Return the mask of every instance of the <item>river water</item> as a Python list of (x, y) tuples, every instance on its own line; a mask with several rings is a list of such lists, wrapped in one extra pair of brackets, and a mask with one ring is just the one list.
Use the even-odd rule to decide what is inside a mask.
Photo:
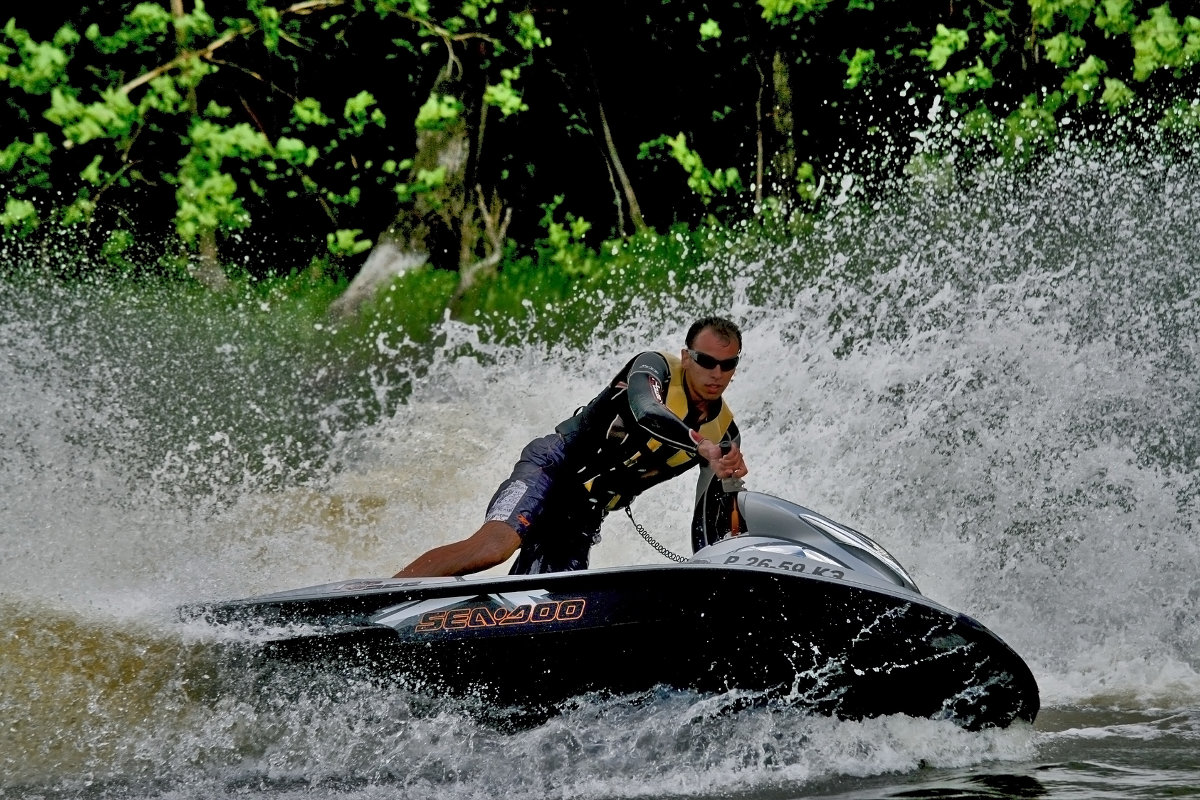
[[(1171, 797), (1200, 795), (1200, 332), (1200, 171), (1196, 163), (1109, 152), (1065, 154), (1032, 175), (987, 174), (966, 186), (932, 168), (865, 212), (852, 201), (791, 244), (751, 256), (733, 250), (682, 281), (677, 297), (625, 297), (622, 328), (582, 350), (547, 345), (498, 346), (469, 326), (448, 324), (425, 350), (380, 333), (374, 345), (392, 369), (311, 357), (322, 332), (284, 330), (267, 300), (230, 308), (157, 291), (31, 279), (21, 257), (6, 253), (0, 325), (0, 797), (609, 798)], [(742, 427), (751, 487), (797, 501), (876, 536), (933, 599), (978, 618), (1025, 657), (1040, 684), (1043, 709), (1035, 724), (984, 733), (902, 716), (848, 723), (767, 708), (721, 714), (730, 700), (664, 692), (616, 701), (585, 697), (548, 723), (508, 733), (441, 701), (350, 683), (328, 692), (255, 678), (222, 632), (175, 621), (177, 605), (390, 573), (429, 546), (474, 531), (488, 497), (522, 446), (590, 397), (636, 348), (676, 348), (692, 315), (719, 309), (744, 323), (746, 356), (728, 395)], [(638, 499), (634, 513), (668, 547), (686, 552), (691, 482), (685, 478)], [(607, 523), (594, 566), (660, 561), (622, 516)], [(654, 665), (613, 663), (614, 671)]]

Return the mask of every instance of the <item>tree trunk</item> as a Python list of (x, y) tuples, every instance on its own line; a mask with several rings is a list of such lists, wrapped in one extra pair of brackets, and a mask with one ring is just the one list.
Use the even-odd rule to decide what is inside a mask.
[(192, 278), (210, 290), (218, 292), (226, 290), (230, 284), (229, 278), (224, 272), (220, 264), (215, 230), (207, 230), (201, 232), (198, 237), (198, 255), (191, 262), (188, 270)]
[[(200, 284), (213, 291), (225, 291), (229, 286), (229, 281), (220, 264), (216, 233), (213, 229), (200, 232), (198, 236), (198, 253), (194, 259), (189, 259), (188, 273)], [(186, 12), (183, 0), (170, 0), (171, 13), (175, 23), (176, 53), (182, 55), (187, 44), (185, 30), (180, 21)], [(187, 92), (187, 102), (190, 110), (194, 116), (197, 110), (197, 100), (194, 86), (189, 85)]]
[(776, 144), (772, 149), (771, 168), (772, 178), (779, 196), (789, 208), (793, 204), (797, 166), (794, 116), (790, 66), (781, 50), (775, 50), (772, 61), (773, 118), (773, 133)]
[(473, 131), (468, 123), (473, 113), (480, 113), (482, 91), (474, 92), (463, 77), (464, 66), (456, 60), (441, 71), (433, 90), (433, 97), (450, 96), (462, 103), (463, 109), (454, 119), (418, 130), (412, 168), (408, 177), (410, 185), (418, 184), (422, 173), (441, 171), (443, 179), (440, 185), (414, 193), (410, 202), (400, 209), (393, 223), (380, 236), (362, 269), (354, 278), (344, 294), (331, 305), (331, 312), (343, 316), (353, 314), (382, 288), (405, 272), (427, 265), (446, 270), (462, 271), (480, 260), (477, 251), (480, 244), (488, 250), (483, 260), (499, 257), (489, 237), (484, 237), (470, 201), (469, 185), (477, 156), (473, 144), (484, 126), (480, 125)]
[(618, 152), (597, 90), (596, 105), (609, 167), (610, 175), (616, 178), (629, 209), (630, 218), (637, 232), (645, 232), (648, 227), (643, 217), (640, 206), (632, 185), (626, 173)]
[(482, 277), (493, 275), (497, 272), (504, 248), (508, 225), (511, 221), (512, 209), (503, 207), (498, 196), (493, 195), (489, 203), (485, 196), (483, 188), (477, 185), (476, 189), (480, 219), (486, 240), (483, 257), (476, 259), (479, 226), (473, 213), (464, 215), (464, 229), (469, 229), (471, 238), (469, 250), (464, 233), (464, 251), (461, 258), (459, 282), (449, 304), (450, 315), (458, 319), (462, 310), (462, 302), (466, 295)]

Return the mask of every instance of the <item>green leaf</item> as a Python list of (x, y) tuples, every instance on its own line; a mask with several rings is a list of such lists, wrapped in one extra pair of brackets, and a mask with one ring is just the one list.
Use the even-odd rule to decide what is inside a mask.
[(484, 91), (484, 101), (490, 105), (498, 107), (503, 116), (507, 117), (522, 111), (528, 110), (528, 106), (523, 101), (521, 93), (513, 86), (520, 76), (520, 67), (516, 68), (507, 68), (501, 70), (502, 83), (489, 85)]
[(122, 141), (128, 138), (139, 117), (137, 110), (126, 94), (115, 88), (105, 88), (100, 101), (85, 105), (72, 95), (56, 88), (51, 91), (51, 107), (43, 114), (46, 119), (62, 127), (63, 135), (74, 145), (84, 144), (95, 139), (116, 139)]
[(990, 88), (994, 83), (994, 77), (991, 70), (983, 64), (981, 59), (977, 57), (973, 66), (960, 69), (939, 79), (940, 85), (951, 95), (958, 95), (970, 91)]
[(1028, 0), (1034, 27), (1050, 29), (1056, 27), (1055, 23), (1060, 18), (1067, 22), (1067, 30), (1073, 33), (1081, 30), (1091, 17), (1095, 6), (1095, 0)]
[(0, 172), (10, 173), (19, 170), (23, 180), (28, 183), (38, 183), (29, 172), (41, 175), (45, 174), (42, 168), (50, 164), (54, 148), (47, 133), (40, 132), (35, 134), (30, 142), (14, 141), (0, 152)]
[(1064, 92), (1074, 96), (1079, 105), (1084, 105), (1092, 100), (1096, 91), (1100, 87), (1102, 75), (1108, 70), (1105, 62), (1095, 56), (1089, 56), (1078, 68), (1065, 77), (1062, 86)]
[(762, 18), (774, 24), (785, 25), (797, 22), (804, 18), (820, 11), (830, 4), (831, 0), (756, 0), (762, 11)]
[(100, 165), (103, 160), (103, 156), (97, 155), (92, 160), (86, 168), (80, 173), (80, 177), (85, 181), (93, 185), (99, 185), (103, 182), (104, 178), (101, 174)]
[(19, 237), (27, 235), (37, 228), (40, 222), (35, 207), (32, 202), (10, 196), (6, 199), (4, 212), (0, 214), (0, 224), (5, 230), (5, 234)]
[(1193, 63), (1200, 52), (1200, 20), (1190, 16), (1186, 18), (1183, 25), (1170, 13), (1169, 5), (1165, 4), (1151, 10), (1149, 18), (1136, 26), (1131, 35), (1131, 41), (1134, 51), (1134, 79), (1143, 82), (1155, 71), (1161, 68), (1174, 67), (1178, 74), (1178, 69)]
[(1184, 131), (1193, 134), (1200, 129), (1200, 101), (1192, 100), (1177, 100), (1164, 114), (1158, 126), (1166, 130)]
[(276, 141), (275, 151), (280, 158), (292, 165), (311, 167), (316, 161), (318, 157), (318, 151), (316, 147), (307, 145), (304, 141), (291, 137), (281, 137)]
[(966, 48), (969, 40), (968, 33), (965, 29), (949, 28), (939, 22), (936, 27), (936, 32), (930, 41), (930, 47), (926, 49), (914, 49), (912, 54), (925, 57), (934, 71), (940, 71), (944, 69), (950, 57)]
[(1104, 78), (1105, 87), (1100, 101), (1111, 111), (1115, 111), (1132, 103), (1135, 97), (1134, 93), (1123, 81), (1113, 78)]
[(337, 257), (357, 255), (368, 250), (374, 245), (371, 239), (359, 238), (364, 231), (360, 229), (339, 229), (326, 235), (328, 252)]
[(848, 89), (853, 89), (859, 86), (864, 79), (872, 70), (875, 66), (875, 49), (869, 49), (857, 48), (853, 56), (847, 59), (843, 55), (843, 60), (847, 63), (846, 78), (842, 84)]
[(369, 124), (375, 124), (381, 127), (385, 127), (386, 121), (382, 113), (377, 107), (376, 100), (370, 92), (363, 90), (346, 101), (343, 111), (343, 117), (348, 122), (351, 135), (356, 136), (361, 136)]
[(79, 40), (73, 29), (61, 28), (55, 38), (56, 43), (35, 41), (26, 30), (17, 27), (11, 18), (4, 28), (4, 38), (13, 43), (16, 49), (0, 47), (0, 55), (5, 52), (18, 54), (19, 58), (15, 65), (6, 64), (7, 59), (0, 60), (0, 79), (30, 95), (44, 95), (63, 83), (71, 56), (66, 49)]
[(92, 199), (81, 194), (71, 203), (57, 212), (58, 221), (64, 225), (74, 225), (89, 222), (95, 210), (96, 204)]
[(1095, 11), (1095, 23), (1097, 28), (1109, 35), (1122, 34), (1130, 31), (1137, 25), (1137, 18), (1132, 12), (1132, 0), (1101, 0)]
[(135, 52), (150, 52), (173, 31), (173, 20), (169, 11), (162, 3), (144, 2), (137, 5), (124, 17), (121, 27), (110, 36), (102, 35), (97, 25), (90, 25), (85, 34), (101, 54), (113, 55), (130, 48)]
[(543, 35), (537, 26), (532, 13), (524, 11), (510, 14), (510, 34), (520, 47), (527, 51), (531, 51), (537, 48), (549, 46), (550, 40)]
[(301, 130), (310, 125), (324, 127), (329, 125), (334, 121), (322, 112), (320, 101), (312, 97), (308, 97), (297, 101), (292, 107), (292, 119)]
[(655, 150), (664, 149), (688, 173), (687, 186), (707, 204), (718, 193), (743, 191), (739, 173), (734, 167), (713, 172), (706, 168), (699, 154), (688, 146), (686, 134), (681, 132), (674, 137), (662, 136), (652, 141), (643, 143), (639, 148), (639, 159), (650, 158)]
[(417, 130), (439, 130), (444, 129), (451, 123), (457, 120), (460, 114), (465, 107), (455, 96), (434, 93), (429, 96), (418, 112), (415, 125)]
[(1043, 47), (1049, 60), (1059, 67), (1067, 67), (1072, 61), (1076, 53), (1085, 46), (1085, 42), (1081, 37), (1062, 32), (1042, 42)]

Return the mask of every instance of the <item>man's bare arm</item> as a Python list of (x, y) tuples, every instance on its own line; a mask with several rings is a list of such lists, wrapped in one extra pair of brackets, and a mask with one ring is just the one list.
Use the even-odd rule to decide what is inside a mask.
[(426, 552), (396, 574), (395, 578), (453, 576), (475, 573), (497, 565), (511, 557), (521, 544), (520, 538), (514, 529), (505, 523), (498, 521), (489, 521), (469, 538), (438, 547)]

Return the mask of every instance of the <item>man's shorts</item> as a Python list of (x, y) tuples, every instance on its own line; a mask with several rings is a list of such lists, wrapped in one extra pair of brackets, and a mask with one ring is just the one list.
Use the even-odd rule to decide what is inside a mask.
[(509, 478), (502, 482), (490, 501), (485, 521), (501, 521), (511, 525), (523, 539), (533, 523), (543, 514), (556, 476), (565, 461), (565, 447), (562, 437), (556, 433), (529, 442), (524, 449)]
[(504, 521), (517, 532), (522, 541), (521, 550), (511, 572), (515, 574), (531, 574), (587, 568), (590, 547), (599, 540), (599, 530), (604, 514), (591, 503), (585, 492), (567, 484), (565, 443), (560, 435), (556, 433), (532, 441), (524, 449), (509, 478), (502, 482), (489, 503), (485, 521)]

